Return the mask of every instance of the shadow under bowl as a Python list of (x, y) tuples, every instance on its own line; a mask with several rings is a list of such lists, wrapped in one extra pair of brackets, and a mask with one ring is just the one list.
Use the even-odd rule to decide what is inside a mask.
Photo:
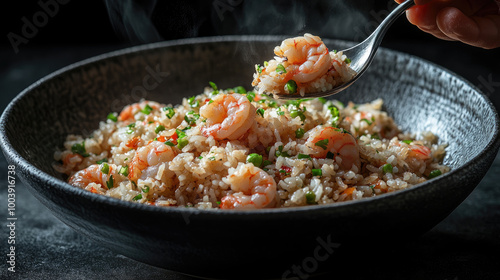
[[(0, 128), (0, 143), (7, 160), (16, 166), (16, 170), (31, 192), (63, 222), (94, 241), (135, 260), (182, 273), (205, 277), (262, 277), (265, 271), (267, 277), (297, 277), (292, 267), (297, 265), (310, 274), (332, 269), (326, 262), (355, 248), (377, 246), (373, 240), (407, 240), (426, 232), (442, 220), (462, 202), (478, 184), (491, 165), (499, 149), (499, 119), (493, 106), (482, 93), (468, 82), (443, 68), (409, 55), (381, 48), (369, 70), (349, 89), (333, 98), (346, 102), (350, 100), (361, 103), (383, 97), (385, 109), (406, 132), (432, 131), (443, 142), (449, 144), (444, 163), (452, 168), (450, 172), (412, 188), (371, 198), (328, 205), (251, 211), (212, 211), (187, 208), (163, 208), (127, 202), (95, 194), (67, 185), (64, 177), (52, 168), (54, 151), (61, 146), (68, 134), (90, 134), (110, 112), (118, 112), (126, 105), (144, 98), (164, 103), (179, 104), (183, 98), (201, 93), (211, 80), (221, 88), (250, 85), (255, 64), (272, 57), (272, 49), (285, 37), (267, 36), (229, 36), (164, 42), (137, 47), (102, 55), (67, 67), (42, 79), (19, 94), (2, 114)], [(330, 49), (342, 49), (351, 45), (343, 41), (324, 40)]]

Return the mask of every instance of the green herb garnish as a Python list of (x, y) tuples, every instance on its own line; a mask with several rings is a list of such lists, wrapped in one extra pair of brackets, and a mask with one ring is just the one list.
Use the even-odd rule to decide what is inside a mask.
[(324, 140), (317, 141), (315, 144), (315, 146), (319, 146), (320, 147), (324, 149), (322, 150), (326, 150), (327, 148), (327, 144), (328, 146), (329, 139), (322, 139)]
[(247, 92), (245, 88), (241, 86), (236, 86), (238, 87), (233, 88), (234, 92), (242, 94), (246, 94)]
[(142, 199), (142, 194), (139, 194), (133, 198), (133, 201), (136, 201)]
[(322, 176), (322, 169), (312, 169), (312, 175), (315, 176)]
[(256, 111), (256, 113), (262, 117), (264, 117), (264, 112), (265, 112), (263, 108), (258, 108)]
[(311, 159), (311, 156), (310, 155), (302, 154), (298, 154), (298, 159)]
[(128, 176), (129, 175), (128, 166), (122, 166), (119, 171), (118, 173), (124, 176)]
[(306, 194), (306, 203), (309, 204), (316, 204), (316, 196), (314, 192), (310, 191), (309, 190)]
[(276, 72), (280, 74), (288, 73), (287, 72), (285, 68), (282, 64), (278, 64), (276, 68)]
[(305, 133), (305, 130), (302, 128), (298, 128), (295, 132), (296, 138), (298, 138), (299, 139), (303, 137)]
[(114, 121), (112, 122), (116, 122), (118, 121), (117, 114), (115, 113), (109, 113), (107, 117), (107, 119)]
[(285, 86), (288, 92), (288, 93), (293, 94), (295, 94), (297, 91), (297, 85), (295, 81), (293, 80), (289, 80), (286, 84)]
[(153, 111), (153, 109), (150, 105), (146, 104), (146, 105), (141, 111), (143, 114), (148, 115)]
[(71, 150), (72, 152), (80, 155), (84, 157), (88, 157), (90, 156), (86, 151), (85, 146), (85, 142), (84, 140), (81, 144), (75, 143), (77, 144), (72, 145)]
[(178, 142), (177, 147), (180, 149), (184, 148), (189, 142), (188, 140), (183, 138), (179, 138), (177, 142)]
[(175, 112), (173, 108), (171, 107), (165, 107), (161, 109), (165, 112), (166, 112), (166, 116), (170, 119), (175, 115)]
[(158, 125), (155, 129), (155, 133), (158, 134), (160, 132), (165, 130), (165, 127), (162, 125)]
[(109, 179), (106, 183), (107, 188), (110, 189), (114, 186), (114, 179), (112, 174)]
[(108, 159), (106, 158), (104, 158), (95, 162), (98, 164), (101, 164), (105, 162), (108, 162)]
[(246, 161), (247, 163), (251, 163), (255, 166), (260, 168), (263, 162), (263, 156), (256, 153), (252, 153), (247, 156)]
[(441, 175), (443, 173), (439, 170), (438, 169), (431, 171), (428, 177), (430, 179), (434, 178)]
[(107, 163), (103, 163), (101, 168), (101, 172), (105, 174), (109, 174), (109, 165)]
[(388, 173), (392, 173), (393, 171), (393, 166), (391, 164), (387, 163), (388, 164), (383, 165), (382, 170), (384, 174)]

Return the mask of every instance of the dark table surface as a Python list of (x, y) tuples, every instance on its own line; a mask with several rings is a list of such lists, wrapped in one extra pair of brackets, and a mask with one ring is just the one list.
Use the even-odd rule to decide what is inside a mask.
[[(351, 279), (490, 279), (500, 279), (500, 155), (496, 159), (486, 176), (471, 195), (452, 213), (434, 228), (419, 238), (408, 242), (400, 248), (381, 253), (379, 258), (364, 259), (362, 255), (356, 260), (360, 267), (349, 268), (354, 274)], [(7, 226), (7, 178), (8, 164), (0, 153), (0, 190), (1, 250), (0, 279), (191, 279), (190, 277), (137, 262), (100, 246), (77, 233), (54, 217), (26, 188), (20, 180), (16, 181), (16, 273), (7, 271), (7, 240), (9, 232)], [(55, 47), (35, 48), (24, 48), (21, 55), (15, 55), (11, 48), (0, 49), (0, 112), (23, 89), (40, 78), (60, 68), (76, 61), (123, 47), (119, 45), (59, 46)], [(464, 77), (479, 88), (500, 108), (500, 50), (487, 51), (454, 43), (429, 40), (430, 42), (406, 42), (390, 41), (384, 46), (418, 56), (443, 66)], [(330, 275), (319, 277), (327, 279), (345, 279), (337, 274), (342, 268), (331, 268), (334, 272)], [(249, 265), (249, 269), (258, 269), (258, 267)]]

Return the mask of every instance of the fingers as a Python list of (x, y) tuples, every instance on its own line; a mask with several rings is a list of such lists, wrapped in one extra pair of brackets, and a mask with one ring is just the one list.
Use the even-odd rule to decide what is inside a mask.
[(436, 18), (437, 26), (444, 36), (453, 40), (457, 40), (473, 46), (489, 49), (500, 47), (500, 15), (489, 15), (482, 17), (468, 17), (463, 12), (458, 9), (449, 7), (440, 11)]

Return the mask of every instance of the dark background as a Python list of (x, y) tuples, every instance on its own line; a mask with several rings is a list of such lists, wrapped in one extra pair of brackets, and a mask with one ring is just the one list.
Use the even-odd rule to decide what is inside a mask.
[[(53, 16), (33, 18), (43, 10), (38, 1), (5, 1), (0, 11), (0, 113), (21, 90), (46, 75), (62, 67), (89, 57), (130, 46), (157, 41), (193, 37), (233, 34), (281, 34), (295, 36), (308, 32), (323, 37), (359, 41), (367, 36), (395, 4), (388, 0), (300, 1), (212, 0), (206, 1), (128, 1), (109, 0), (71, 1), (42, 0), (41, 3), (57, 3), (57, 9), (50, 5)], [(403, 248), (380, 252), (380, 258), (364, 260), (362, 255), (354, 261), (364, 265), (343, 268), (356, 272), (360, 279), (500, 279), (498, 265), (500, 261), (500, 160), (498, 156), (487, 176), (467, 200), (444, 221), (419, 239), (410, 241)], [(135, 279), (139, 277), (153, 279), (188, 279), (183, 276), (136, 262), (100, 247), (74, 232), (51, 215), (18, 181), (17, 187), (18, 225), (18, 271), (15, 275), (7, 273), (5, 261), (0, 266), (0, 275), (23, 279), (85, 279), (106, 278)], [(480, 89), (500, 109), (500, 49), (484, 50), (459, 43), (442, 41), (422, 32), (407, 22), (403, 15), (391, 28), (383, 42), (384, 47), (412, 54), (435, 63), (458, 74)], [(27, 41), (18, 45), (16, 50), (11, 41), (13, 34), (22, 36), (26, 20), (32, 23), (36, 20), (42, 23)], [(6, 213), (6, 180), (2, 178), (0, 192), (0, 220), (4, 221)], [(0, 170), (2, 177), (6, 174), (7, 164), (0, 154)], [(1, 237), (0, 255), (4, 256), (7, 240)], [(7, 230), (2, 226), (2, 236), (6, 236)]]

